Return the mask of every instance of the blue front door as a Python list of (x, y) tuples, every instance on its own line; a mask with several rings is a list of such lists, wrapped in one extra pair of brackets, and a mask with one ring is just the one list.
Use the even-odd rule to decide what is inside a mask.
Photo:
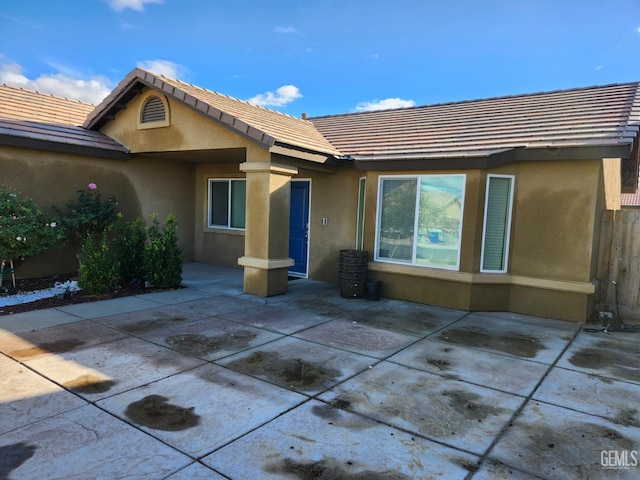
[(289, 242), (289, 256), (296, 262), (293, 266), (289, 268), (289, 273), (295, 276), (301, 276), (306, 277), (307, 273), (308, 253), (309, 200), (310, 184), (308, 180), (301, 181), (291, 181), (290, 225)]

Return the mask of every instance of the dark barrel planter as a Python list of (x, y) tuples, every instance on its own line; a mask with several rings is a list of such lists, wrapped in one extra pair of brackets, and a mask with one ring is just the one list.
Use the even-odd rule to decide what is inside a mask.
[(363, 250), (340, 250), (339, 271), (340, 292), (342, 297), (349, 298), (363, 298), (365, 294), (367, 272), (368, 252)]

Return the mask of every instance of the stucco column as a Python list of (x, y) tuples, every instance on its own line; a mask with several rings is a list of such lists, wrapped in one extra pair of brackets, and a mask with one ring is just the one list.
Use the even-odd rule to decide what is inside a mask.
[(246, 205), (245, 255), (238, 260), (238, 264), (244, 267), (244, 292), (265, 297), (286, 293), (288, 286), (288, 268), (295, 263), (289, 256), (290, 181), (292, 175), (298, 174), (296, 168), (276, 165), (269, 162), (245, 162), (240, 165), (240, 170), (246, 173), (247, 198)]

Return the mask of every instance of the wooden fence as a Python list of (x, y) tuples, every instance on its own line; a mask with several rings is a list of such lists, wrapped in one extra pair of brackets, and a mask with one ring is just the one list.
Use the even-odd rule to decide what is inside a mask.
[(602, 217), (598, 270), (598, 277), (601, 281), (599, 295), (599, 309), (616, 313), (625, 321), (631, 320), (635, 323), (640, 320), (640, 209), (628, 209), (615, 212), (606, 212)]

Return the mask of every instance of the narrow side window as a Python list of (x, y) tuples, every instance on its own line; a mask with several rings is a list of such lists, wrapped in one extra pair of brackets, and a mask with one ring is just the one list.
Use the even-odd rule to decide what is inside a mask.
[(356, 248), (362, 250), (364, 243), (364, 220), (365, 206), (366, 184), (366, 178), (359, 178), (358, 208), (357, 213), (357, 219), (356, 244)]
[(481, 261), (481, 272), (505, 273), (508, 268), (508, 259), (513, 197), (514, 176), (488, 175), (487, 180), (485, 203), (483, 238)]

